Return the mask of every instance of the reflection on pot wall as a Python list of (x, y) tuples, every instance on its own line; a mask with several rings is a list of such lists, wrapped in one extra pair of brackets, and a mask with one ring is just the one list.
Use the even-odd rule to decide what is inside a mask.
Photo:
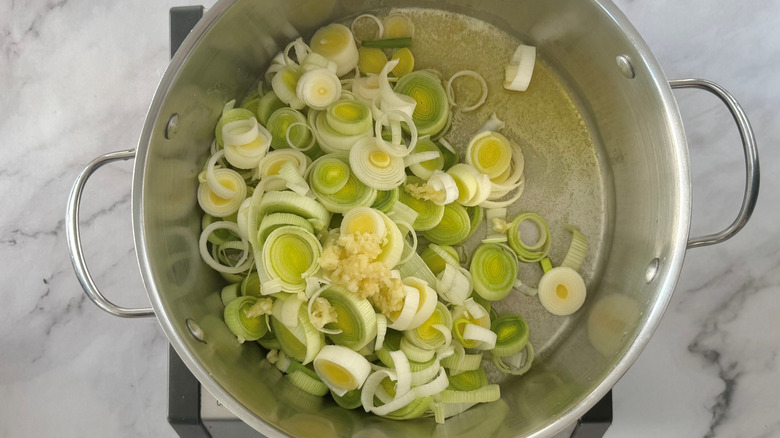
[(633, 298), (623, 294), (612, 294), (602, 297), (594, 304), (590, 310), (587, 324), (588, 338), (592, 346), (605, 357), (609, 358), (615, 355), (626, 345), (624, 340), (629, 333), (633, 332), (640, 317), (640, 310), (638, 302)]

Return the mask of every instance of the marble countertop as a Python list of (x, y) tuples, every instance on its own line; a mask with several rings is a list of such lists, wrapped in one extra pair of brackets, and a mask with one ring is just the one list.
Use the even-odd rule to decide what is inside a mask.
[[(169, 61), (168, 10), (181, 2), (156, 0), (95, 2), (83, 0), (0, 1), (0, 138), (4, 150), (0, 173), (0, 187), (5, 207), (0, 210), (0, 285), (0, 353), (0, 436), (175, 437), (167, 421), (167, 341), (155, 319), (132, 320), (115, 318), (97, 309), (81, 292), (67, 253), (64, 228), (65, 199), (77, 174), (89, 160), (105, 152), (135, 147), (152, 94)], [(614, 388), (614, 421), (605, 437), (689, 437), (780, 436), (777, 402), (780, 391), (780, 324), (780, 257), (777, 196), (780, 130), (776, 115), (780, 100), (780, 25), (780, 1), (766, 0), (731, 1), (620, 0), (616, 2), (644, 37), (670, 78), (703, 77), (724, 85), (742, 103), (756, 131), (763, 173), (761, 198), (749, 224), (735, 238), (716, 246), (689, 251), (673, 298), (654, 337), (636, 363)], [(745, 181), (742, 154), (734, 124), (718, 100), (692, 91), (676, 91), (689, 142), (693, 185), (693, 236), (728, 226), (738, 210)], [(106, 166), (89, 183), (82, 206), (82, 238), (97, 284), (116, 302), (139, 307), (148, 305), (137, 267), (131, 228), (130, 194), (132, 162)]]

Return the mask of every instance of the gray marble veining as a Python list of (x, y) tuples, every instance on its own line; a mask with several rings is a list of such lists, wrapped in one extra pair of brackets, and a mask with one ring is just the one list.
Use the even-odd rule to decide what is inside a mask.
[[(65, 200), (76, 175), (87, 162), (101, 153), (132, 147), (137, 141), (149, 102), (168, 62), (168, 9), (179, 3), (167, 1), (112, 2), (19, 0), (0, 3), (0, 137), (4, 149), (0, 173), (0, 259), (5, 263), (0, 275), (0, 436), (175, 437), (167, 421), (167, 342), (155, 320), (119, 320), (101, 312), (85, 298), (73, 274), (65, 246), (64, 221)], [(761, 198), (750, 224), (735, 238), (718, 246), (689, 251), (674, 297), (660, 326), (644, 353), (614, 389), (615, 419), (606, 437), (780, 437), (778, 414), (780, 334), (780, 229), (777, 225), (780, 128), (777, 123), (780, 83), (776, 79), (780, 64), (780, 2), (770, 0), (728, 1), (618, 0), (618, 4), (647, 41), (669, 78), (702, 76), (725, 85), (744, 106), (756, 132), (763, 171)], [(676, 91), (689, 142), (694, 195), (692, 235), (712, 232), (728, 224), (736, 213), (745, 183), (741, 152), (733, 122), (717, 100), (696, 92)], [(130, 222), (130, 164), (104, 167), (89, 184), (81, 211), (86, 254), (99, 286), (116, 302), (128, 306), (147, 306), (136, 264)]]

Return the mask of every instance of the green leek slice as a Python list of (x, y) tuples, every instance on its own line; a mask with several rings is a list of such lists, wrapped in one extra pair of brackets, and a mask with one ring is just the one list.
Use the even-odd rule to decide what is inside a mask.
[(472, 257), (469, 270), (472, 276), (474, 284), (474, 290), (482, 297), (491, 301), (501, 300), (507, 296), (514, 285), (518, 270), (518, 265), (516, 256), (510, 248), (497, 244), (481, 244), (476, 250)]
[(326, 195), (334, 194), (340, 190), (347, 184), (351, 172), (348, 164), (339, 159), (331, 157), (323, 157), (315, 162), (312, 166), (309, 181), (312, 187), (312, 189)]
[(245, 296), (262, 297), (260, 280), (257, 272), (252, 272), (243, 279), (239, 286), (240, 295)]
[(412, 52), (407, 48), (402, 48), (395, 51), (390, 60), (398, 59), (399, 61), (397, 65), (392, 69), (393, 74), (397, 77), (401, 77), (412, 72), (414, 68), (415, 61)]
[(481, 367), (477, 369), (462, 372), (454, 375), (450, 373), (449, 380), (449, 389), (460, 391), (469, 391), (476, 390), (489, 384), (484, 368)]
[(343, 408), (348, 409), (355, 409), (362, 406), (361, 399), (361, 391), (358, 389), (348, 391), (341, 396), (331, 391), (331, 395), (334, 400), (337, 404)]
[(310, 220), (315, 230), (321, 230), (327, 226), (330, 222), (331, 214), (323, 205), (312, 199), (289, 191), (273, 191), (264, 194), (258, 206), (258, 214), (261, 215), (282, 212), (290, 213), (298, 215)]
[(319, 268), (318, 260), (322, 252), (321, 244), (313, 234), (300, 227), (291, 225), (280, 227), (272, 231), (268, 236), (262, 248), (264, 271), (273, 279), (277, 278), (281, 281), (282, 289), (289, 292), (301, 292), (305, 290), (306, 286), (305, 278), (314, 274)]
[(370, 303), (364, 299), (360, 299), (358, 295), (340, 286), (332, 285), (321, 293), (320, 297), (327, 299), (337, 314), (337, 321), (326, 325), (326, 328), (334, 330), (343, 330), (339, 333), (326, 335), (336, 344), (351, 348), (356, 351), (363, 348), (376, 338), (377, 332), (376, 314)]
[(255, 297), (246, 296), (237, 298), (229, 302), (224, 311), (224, 318), (227, 325), (230, 330), (239, 340), (239, 342), (248, 341), (254, 341), (259, 339), (267, 333), (266, 314), (259, 317), (247, 317), (246, 312), (259, 300)]
[[(427, 180), (433, 175), (436, 170), (443, 170), (445, 167), (445, 158), (441, 155), (437, 158), (417, 163), (410, 165), (409, 168), (415, 175), (425, 180)], [(411, 154), (436, 151), (441, 153), (441, 149), (433, 142), (428, 138), (420, 138)]]
[(506, 314), (499, 317), (492, 322), (491, 329), (497, 336), (496, 345), (493, 350), (493, 354), (500, 357), (513, 355), (523, 350), (528, 342), (529, 335), (529, 331), (527, 323), (521, 316), (512, 314)]
[(439, 79), (430, 73), (423, 71), (417, 71), (405, 75), (400, 78), (394, 89), (396, 93), (409, 96), (417, 102), (412, 115), (419, 136), (434, 135), (441, 131), (446, 125), (450, 109), (446, 93)]
[(266, 126), (273, 138), (271, 144), (271, 148), (276, 150), (281, 149), (290, 149), (287, 138), (298, 149), (305, 149), (313, 140), (313, 136), (310, 130), (305, 127), (290, 126), (294, 124), (307, 124), (307, 119), (301, 112), (294, 109), (285, 107), (275, 111), (270, 116), (267, 122)]
[(532, 345), (529, 341), (522, 351), (513, 355), (504, 357), (496, 355), (493, 356), (493, 362), (500, 371), (506, 374), (519, 375), (525, 374), (531, 367), (535, 357), (535, 353)]
[(311, 233), (314, 233), (314, 229), (310, 221), (300, 216), (289, 213), (274, 213), (263, 216), (257, 232), (257, 240), (262, 246), (270, 233), (276, 229), (283, 226), (297, 226), (302, 228)]
[[(542, 217), (534, 213), (523, 213), (514, 218), (508, 226), (507, 237), (509, 245), (517, 255), (519, 259), (525, 262), (535, 262), (539, 261), (545, 257), (551, 248), (551, 237), (548, 225)], [(536, 241), (532, 243), (527, 243), (523, 241), (521, 227), (526, 221), (535, 227), (537, 235)]]
[(471, 230), (469, 217), (466, 208), (456, 203), (451, 203), (444, 206), (443, 217), (436, 226), (429, 230), (424, 231), (422, 235), (431, 242), (442, 245), (451, 245), (459, 243), (465, 240), (469, 235)]
[(358, 67), (362, 72), (372, 74), (379, 74), (382, 70), (387, 62), (387, 58), (383, 50), (378, 48), (362, 47), (358, 49), (359, 56)]
[(372, 115), (368, 106), (364, 103), (358, 100), (350, 99), (342, 99), (335, 102), (328, 107), (325, 115), (328, 125), (335, 131), (346, 136), (352, 136), (370, 133), (373, 127)]
[(262, 125), (266, 126), (271, 115), (279, 109), (286, 107), (285, 103), (281, 101), (273, 91), (270, 91), (261, 98), (257, 106), (257, 110), (255, 113), (257, 119)]
[[(345, 185), (334, 193), (324, 193), (319, 190), (311, 183), (313, 172), (309, 173), (308, 180), (317, 199), (321, 205), (328, 210), (335, 213), (345, 213), (354, 207), (363, 206), (370, 206), (376, 198), (377, 190), (367, 186), (362, 182), (351, 171)], [(316, 168), (315, 165), (319, 165), (320, 160), (325, 160), (331, 158), (341, 159), (344, 163), (348, 163), (348, 159), (342, 154), (328, 154), (316, 160), (312, 164), (312, 168)]]
[(371, 40), (363, 41), (361, 45), (364, 47), (385, 49), (400, 48), (406, 48), (411, 47), (412, 43), (412, 37), (401, 37), (399, 38), (391, 38), (379, 40)]
[(227, 306), (230, 302), (240, 296), (240, 289), (241, 283), (233, 283), (226, 286), (221, 290), (220, 295), (221, 300), (223, 305)]
[(411, 330), (404, 331), (404, 336), (408, 341), (416, 346), (424, 349), (435, 350), (448, 345), (451, 340), (452, 318), (450, 312), (443, 303), (437, 302), (435, 306), (435, 310), (431, 313), (430, 317), (417, 327)]
[(496, 384), (489, 384), (478, 389), (470, 391), (462, 391), (444, 390), (441, 394), (441, 401), (447, 403), (463, 403), (470, 402), (483, 403), (492, 402), (500, 399), (500, 387)]
[(384, 213), (389, 213), (399, 198), (399, 189), (400, 188), (396, 187), (392, 189), (385, 191), (381, 190), (377, 191), (377, 196), (374, 202), (370, 207), (375, 208)]
[(561, 266), (570, 268), (578, 272), (582, 265), (587, 254), (588, 248), (587, 238), (574, 226), (566, 226), (565, 228), (572, 233), (572, 240), (562, 263)]
[[(434, 228), (442, 219), (444, 215), (444, 206), (438, 205), (431, 201), (418, 199), (413, 196), (405, 189), (400, 191), (399, 196), (399, 201), (411, 208), (419, 214), (412, 225), (416, 231), (425, 231)], [(422, 184), (425, 182), (416, 177), (410, 176), (407, 179), (407, 184)]]
[(487, 174), (492, 180), (500, 176), (509, 169), (512, 156), (512, 149), (508, 140), (502, 135), (498, 133), (489, 131), (483, 131), (474, 136), (470, 141), (466, 153), (466, 162), (482, 173)]

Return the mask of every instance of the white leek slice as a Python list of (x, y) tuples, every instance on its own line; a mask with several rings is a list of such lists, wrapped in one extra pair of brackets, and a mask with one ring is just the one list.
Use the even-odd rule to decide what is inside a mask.
[(472, 137), (467, 148), (466, 155), (466, 162), (471, 165), (480, 172), (488, 175), (493, 180), (499, 177), (510, 167), (513, 150), (508, 139), (498, 133), (490, 131), (483, 131)]
[(338, 100), (341, 94), (341, 84), (336, 74), (324, 68), (316, 68), (302, 74), (297, 82), (296, 91), (296, 95), (303, 103), (312, 108), (318, 110), (325, 110), (329, 105)]
[(357, 42), (361, 42), (361, 39), (358, 38), (355, 29), (355, 24), (359, 21), (363, 19), (368, 19), (372, 20), (376, 23), (377, 27), (377, 31), (376, 35), (374, 39), (378, 39), (382, 37), (384, 33), (384, 27), (383, 23), (379, 18), (374, 15), (370, 14), (362, 14), (355, 18), (352, 22), (350, 28)]
[(387, 331), (387, 319), (385, 315), (380, 313), (376, 313), (377, 323), (377, 334), (374, 347), (375, 351), (380, 349), (383, 347), (384, 341)]
[(334, 23), (323, 27), (316, 31), (312, 38), (310, 45), (313, 52), (317, 53), (334, 62), (338, 67), (336, 73), (338, 76), (342, 76), (355, 68), (358, 61), (358, 52), (353, 35), (349, 28), (341, 24)]
[(310, 190), (308, 185), (303, 177), (294, 166), (291, 162), (285, 162), (280, 170), (279, 174), (286, 182), (286, 187), (298, 194), (304, 196), (308, 194)]
[(404, 159), (388, 152), (380, 146), (380, 140), (372, 137), (365, 137), (354, 144), (350, 152), (349, 159), (352, 171), (359, 180), (368, 186), (378, 190), (391, 190), (402, 184), (406, 179)]
[(452, 84), (454, 80), (460, 77), (471, 77), (477, 80), (481, 87), (482, 92), (479, 99), (473, 105), (466, 106), (461, 109), (464, 112), (472, 111), (480, 107), (486, 101), (488, 93), (488, 88), (484, 78), (479, 73), (469, 70), (463, 70), (455, 73), (447, 82), (446, 87), (447, 95), (449, 102), (452, 106), (460, 106), (463, 104), (458, 104), (455, 99), (454, 90), (453, 92)]
[(438, 198), (432, 199), (433, 202), (439, 205), (446, 205), (456, 201), (459, 196), (459, 191), (458, 186), (454, 178), (449, 174), (443, 171), (437, 170), (433, 174), (428, 180), (428, 184), (435, 190), (444, 195)]
[(291, 295), (290, 297), (283, 301), (278, 315), (274, 315), (288, 328), (295, 328), (298, 324), (298, 315), (300, 308), (304, 303), (295, 295)]
[[(418, 134), (416, 126), (411, 116), (402, 111), (397, 110), (393, 110), (385, 113), (376, 120), (375, 131), (377, 143), (382, 150), (391, 155), (398, 157), (404, 157), (410, 154), (415, 148), (418, 138)], [(393, 126), (400, 126), (400, 122), (395, 120), (401, 119), (408, 127), (410, 135), (410, 140), (408, 145), (404, 145), (402, 141), (390, 143), (386, 141), (382, 138), (382, 131), (386, 122)]]
[(420, 292), (417, 288), (405, 285), (404, 288), (405, 295), (403, 308), (399, 311), (389, 316), (393, 322), (387, 326), (390, 328), (401, 331), (406, 330), (412, 322), (418, 310), (420, 299)]
[(587, 238), (574, 226), (571, 225), (563, 227), (572, 233), (572, 240), (562, 263), (561, 266), (571, 268), (578, 271), (582, 265), (587, 254), (588, 248)]
[(288, 65), (279, 70), (273, 78), (271, 82), (272, 86), (274, 92), (281, 101), (287, 104), (292, 108), (298, 110), (304, 108), (305, 104), (297, 95), (297, 86), (302, 73), (298, 66)]
[(315, 371), (322, 381), (335, 393), (342, 397), (347, 391), (360, 388), (371, 373), (371, 367), (369, 362), (362, 356), (358, 353), (346, 347), (335, 345), (327, 345), (322, 348), (314, 359), (313, 364)]
[(208, 237), (211, 233), (219, 229), (224, 229), (232, 232), (237, 235), (240, 235), (237, 223), (226, 221), (216, 221), (205, 228), (201, 234), (199, 241), (199, 248), (201, 256), (206, 263), (212, 268), (220, 272), (228, 274), (238, 274), (247, 271), (251, 266), (254, 260), (250, 248), (249, 243), (244, 239), (241, 240), (243, 254), (234, 267), (220, 264), (209, 252), (207, 247)]
[(556, 267), (545, 273), (539, 283), (538, 293), (541, 304), (551, 313), (561, 316), (569, 315), (577, 311), (584, 303), (586, 296), (586, 287), (583, 279), (577, 272), (570, 268), (566, 267)]
[(319, 68), (324, 68), (335, 74), (338, 68), (335, 62), (331, 61), (320, 54), (311, 52), (307, 54), (303, 60), (300, 65), (303, 71), (306, 72)]
[(420, 297), (418, 303), (418, 307), (412, 320), (405, 330), (411, 330), (417, 328), (430, 318), (436, 308), (436, 305), (438, 296), (435, 290), (428, 285), (427, 282), (416, 277), (408, 277), (403, 279), (403, 283), (407, 286), (415, 287), (419, 292)]
[(222, 168), (211, 171), (211, 175), (216, 184), (212, 186), (221, 188), (223, 193), (225, 192), (229, 193), (228, 197), (221, 196), (214, 191), (208, 181), (200, 184), (197, 195), (199, 205), (203, 211), (212, 216), (221, 218), (229, 216), (237, 212), (246, 197), (247, 187), (245, 181), (235, 170)]
[(531, 80), (535, 62), (536, 54), (536, 48), (533, 46), (519, 45), (512, 57), (511, 61), (505, 68), (505, 80), (503, 85), (505, 89), (517, 91), (526, 91)]
[(469, 271), (459, 266), (454, 266), (447, 263), (444, 270), (439, 273), (438, 278), (437, 289), (441, 297), (446, 301), (455, 305), (463, 305), (465, 300), (470, 296), (473, 288), (473, 281)]
[(470, 165), (464, 163), (460, 163), (451, 167), (447, 172), (455, 181), (459, 192), (457, 202), (465, 206), (475, 206), (480, 204), (485, 201), (490, 194), (491, 182), (488, 176), (480, 172)]
[(380, 88), (379, 76), (367, 76), (359, 79), (355, 79), (352, 84), (352, 91), (359, 100), (366, 104), (371, 103), (375, 99), (381, 96), (382, 92)]
[(424, 397), (438, 394), (445, 390), (449, 385), (449, 380), (444, 368), (440, 368), (437, 377), (433, 380), (423, 385), (418, 386), (413, 389), (416, 397)]
[[(285, 139), (289, 147), (292, 149), (304, 152), (311, 150), (316, 144), (316, 137), (314, 133), (314, 129), (306, 122), (295, 122), (290, 124), (287, 128), (285, 132)], [(305, 147), (301, 147), (294, 142), (291, 137), (291, 133), (293, 128), (301, 127), (306, 130), (310, 133), (310, 141)]]
[(344, 216), (340, 228), (341, 234), (360, 233), (367, 233), (376, 235), (383, 239), (387, 233), (387, 229), (384, 217), (379, 211), (368, 207), (355, 207), (347, 212)]
[(393, 367), (396, 372), (397, 377), (396, 392), (396, 396), (403, 395), (411, 390), (412, 373), (408, 359), (402, 350), (395, 351), (391, 351), (389, 354), (393, 361)]

